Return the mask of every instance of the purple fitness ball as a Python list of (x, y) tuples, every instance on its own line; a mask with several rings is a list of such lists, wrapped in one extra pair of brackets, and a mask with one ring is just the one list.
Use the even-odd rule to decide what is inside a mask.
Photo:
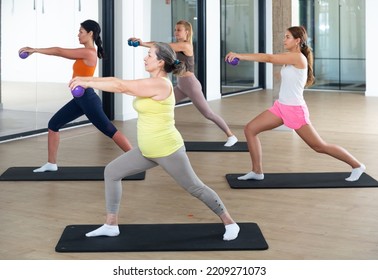
[(80, 97), (84, 94), (85, 90), (83, 87), (79, 86), (78, 86), (74, 88), (71, 92), (74, 97)]
[(19, 55), (20, 58), (24, 59), (28, 57), (29, 55), (29, 53), (27, 52), (20, 52)]
[(235, 66), (239, 64), (239, 59), (237, 58), (235, 58), (231, 61), (227, 60), (228, 64), (233, 65), (231, 66)]

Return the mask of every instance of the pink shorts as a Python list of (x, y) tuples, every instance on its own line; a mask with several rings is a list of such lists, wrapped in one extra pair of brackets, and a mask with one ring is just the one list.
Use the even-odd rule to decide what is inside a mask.
[(271, 112), (278, 117), (282, 119), (284, 124), (288, 127), (295, 130), (300, 128), (304, 125), (309, 124), (311, 124), (309, 117), (309, 112), (307, 106), (307, 105), (294, 106), (281, 104), (277, 99), (269, 110)]

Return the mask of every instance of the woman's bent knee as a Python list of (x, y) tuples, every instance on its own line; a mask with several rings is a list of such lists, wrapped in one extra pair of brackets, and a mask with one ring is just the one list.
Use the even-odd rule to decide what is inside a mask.
[(108, 165), (105, 166), (104, 173), (104, 178), (108, 180), (117, 181), (117, 177), (114, 171), (114, 168), (111, 167), (109, 163)]

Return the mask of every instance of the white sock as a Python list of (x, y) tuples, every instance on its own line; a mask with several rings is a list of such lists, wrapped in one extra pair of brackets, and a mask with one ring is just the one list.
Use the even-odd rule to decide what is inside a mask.
[(357, 181), (364, 172), (365, 172), (366, 168), (364, 164), (361, 164), (361, 166), (357, 168), (352, 169), (351, 175), (347, 178), (344, 180), (349, 181)]
[(224, 146), (229, 147), (230, 147), (237, 143), (238, 141), (237, 137), (234, 135), (233, 135), (227, 138), (229, 139), (227, 141), (224, 145)]
[(250, 172), (244, 175), (237, 178), (239, 180), (262, 180), (264, 179), (264, 175), (263, 173), (261, 174), (254, 173), (253, 171)]
[(230, 241), (236, 239), (238, 236), (239, 230), (240, 232), (240, 228), (236, 223), (232, 223), (234, 224), (225, 225), (225, 232), (223, 236), (223, 240), (226, 241)]
[(86, 234), (87, 237), (106, 236), (112, 237), (117, 236), (120, 234), (119, 228), (118, 225), (111, 225), (105, 224), (103, 225), (97, 229), (87, 233)]
[(47, 163), (39, 168), (33, 170), (33, 172), (38, 172), (53, 171), (57, 171), (58, 169), (58, 168), (57, 164), (53, 164), (48, 162)]

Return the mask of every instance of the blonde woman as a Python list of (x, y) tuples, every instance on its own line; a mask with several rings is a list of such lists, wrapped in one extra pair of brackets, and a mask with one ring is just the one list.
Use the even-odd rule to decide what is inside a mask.
[[(176, 23), (174, 33), (176, 42), (168, 43), (176, 53), (177, 59), (184, 63), (186, 67), (186, 71), (181, 75), (177, 77), (177, 84), (174, 88), (174, 92), (177, 103), (186, 98), (190, 99), (195, 107), (199, 110), (202, 115), (216, 124), (227, 136), (227, 140), (224, 146), (231, 147), (239, 141), (230, 129), (224, 119), (213, 111), (208, 104), (202, 91), (202, 87), (194, 72), (194, 51), (192, 39), (193, 37), (193, 31), (191, 23), (185, 20), (181, 20)], [(138, 38), (131, 38), (128, 40), (139, 41), (140, 45), (141, 46), (150, 48), (155, 42), (144, 42)]]

